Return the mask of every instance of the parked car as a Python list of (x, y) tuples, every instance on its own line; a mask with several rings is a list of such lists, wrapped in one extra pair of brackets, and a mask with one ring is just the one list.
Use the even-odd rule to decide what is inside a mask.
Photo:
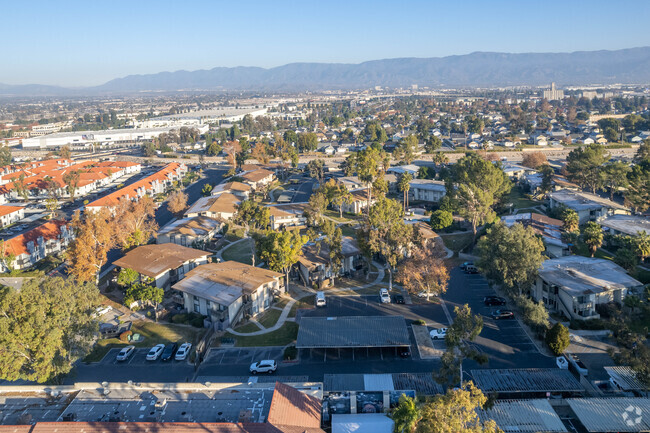
[(506, 319), (514, 319), (514, 316), (515, 317), (513, 312), (509, 310), (503, 310), (499, 309), (501, 310), (495, 310), (491, 315), (495, 320)]
[(252, 363), (249, 369), (252, 374), (267, 373), (271, 374), (277, 370), (277, 362), (274, 360), (263, 360), (261, 361)]
[(315, 301), (316, 307), (325, 307), (326, 305), (326, 300), (325, 295), (323, 291), (317, 291)]
[(562, 356), (560, 356), (556, 357), (556, 363), (559, 369), (568, 369), (569, 363), (567, 359), (563, 354)]
[(484, 297), (484, 304), (487, 306), (501, 306), (506, 305), (506, 299), (496, 296), (488, 296)]
[(171, 360), (174, 356), (178, 348), (178, 347), (177, 343), (170, 343), (165, 346), (165, 347), (162, 353), (161, 358), (162, 361), (167, 361)]
[(181, 361), (185, 360), (190, 352), (192, 347), (191, 343), (187, 342), (182, 344), (176, 353), (175, 358), (175, 360), (180, 361)]
[(435, 340), (444, 339), (446, 335), (447, 331), (448, 328), (437, 328), (439, 329), (434, 329), (430, 331), (430, 336), (432, 340)]
[(466, 270), (467, 266), (473, 266), (474, 264), (473, 262), (469, 261), (468, 262), (464, 262), (460, 267), (462, 271)]
[(134, 353), (135, 349), (135, 346), (131, 345), (125, 347), (121, 349), (116, 358), (116, 360), (120, 362), (128, 360), (130, 356)]
[(397, 304), (403, 304), (405, 303), (404, 296), (400, 294), (395, 294), (393, 297), (393, 302)]
[(380, 299), (381, 303), (391, 303), (391, 299), (388, 290), (384, 288), (383, 287), (380, 291), (379, 296), (380, 294)]
[(151, 348), (146, 357), (146, 360), (150, 361), (154, 361), (158, 359), (162, 353), (166, 345), (162, 344), (158, 344)]

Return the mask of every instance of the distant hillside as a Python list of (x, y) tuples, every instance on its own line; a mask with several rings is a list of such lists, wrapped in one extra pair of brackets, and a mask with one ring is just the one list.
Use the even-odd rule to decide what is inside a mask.
[(405, 87), (412, 85), (435, 87), (480, 87), (526, 85), (544, 85), (554, 81), (559, 85), (610, 84), (614, 83), (637, 84), (650, 83), (650, 46), (623, 50), (562, 53), (539, 53), (517, 54), (482, 52), (438, 58), (409, 58), (378, 60), (355, 64), (295, 63), (268, 69), (254, 67), (216, 68), (209, 70), (166, 72), (146, 75), (133, 75), (112, 80), (100, 86), (83, 89), (70, 90), (48, 86), (0, 86), (0, 94), (12, 93), (25, 95), (32, 92), (36, 94), (67, 92), (75, 94), (125, 93), (151, 91), (205, 90), (250, 90), (291, 91), (337, 89), (358, 89), (376, 86)]

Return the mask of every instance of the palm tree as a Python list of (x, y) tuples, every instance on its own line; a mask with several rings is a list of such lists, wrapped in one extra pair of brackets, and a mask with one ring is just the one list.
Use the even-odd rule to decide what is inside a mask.
[(398, 433), (410, 433), (414, 432), (421, 417), (420, 412), (416, 404), (415, 399), (408, 397), (403, 393), (400, 397), (398, 406), (393, 411), (391, 416), (395, 424), (394, 431)]
[(634, 240), (634, 248), (636, 253), (640, 258), (643, 264), (645, 260), (650, 254), (650, 235), (645, 231), (639, 231), (636, 236)]
[(409, 173), (404, 173), (399, 177), (398, 187), (401, 192), (403, 192), (403, 201), (404, 211), (405, 213), (408, 206), (408, 193), (410, 189), (410, 183), (414, 177)]

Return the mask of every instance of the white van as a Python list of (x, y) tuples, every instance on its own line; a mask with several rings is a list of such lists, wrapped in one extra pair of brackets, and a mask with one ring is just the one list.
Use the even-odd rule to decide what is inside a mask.
[(316, 307), (324, 307), (326, 306), (326, 302), (325, 295), (323, 291), (320, 291), (316, 293), (316, 299), (315, 304), (316, 302)]

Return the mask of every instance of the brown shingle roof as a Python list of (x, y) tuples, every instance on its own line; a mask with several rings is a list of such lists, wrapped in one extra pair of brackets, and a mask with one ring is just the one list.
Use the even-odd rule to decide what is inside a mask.
[(274, 425), (320, 428), (322, 404), (318, 398), (307, 395), (292, 387), (276, 381), (275, 388), (267, 421)]
[(241, 176), (241, 177), (248, 181), (253, 182), (257, 182), (271, 175), (274, 175), (274, 173), (268, 170), (263, 169), (259, 169), (251, 172), (245, 173)]
[(162, 273), (179, 267), (184, 263), (191, 260), (195, 260), (210, 254), (208, 252), (171, 243), (166, 243), (162, 244), (152, 244), (140, 246), (130, 251), (123, 257), (113, 263), (119, 267), (132, 269), (139, 273), (153, 278)]

